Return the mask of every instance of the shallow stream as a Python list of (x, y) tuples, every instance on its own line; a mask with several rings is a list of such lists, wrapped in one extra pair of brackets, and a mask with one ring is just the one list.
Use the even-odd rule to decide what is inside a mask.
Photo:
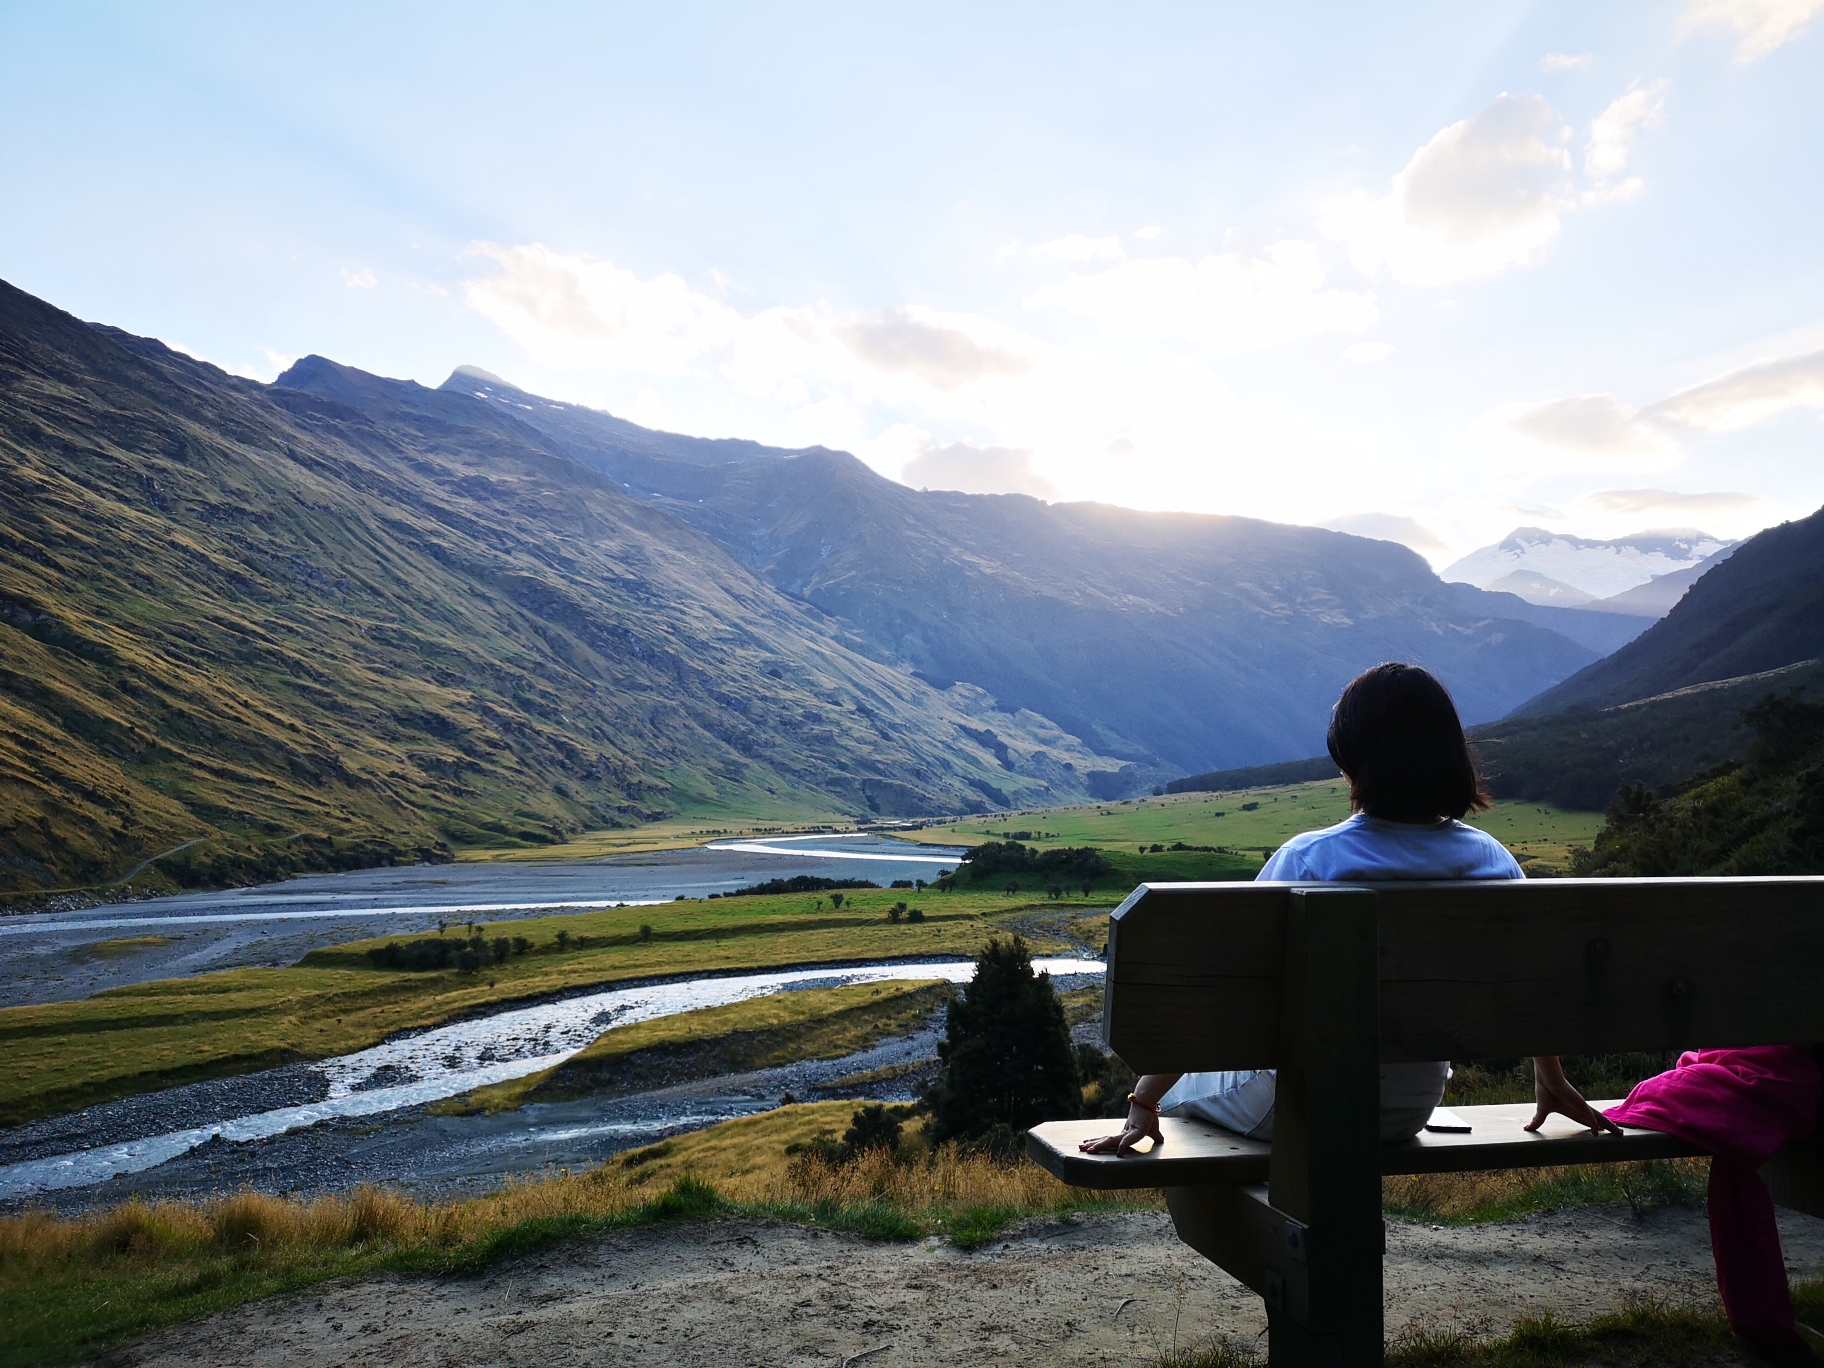
[[(467, 1020), (390, 1040), (365, 1050), (287, 1070), (293, 1089), (302, 1070), (313, 1100), (207, 1120), (178, 1129), (153, 1131), (143, 1122), (136, 1128), (148, 1132), (92, 1147), (39, 1155), (0, 1167), (0, 1202), (15, 1202), (38, 1193), (89, 1186), (158, 1166), (216, 1139), (232, 1142), (258, 1141), (328, 1121), (400, 1111), (552, 1067), (589, 1045), (606, 1029), (782, 992), (852, 983), (940, 979), (963, 984), (974, 974), (971, 960), (802, 969), (709, 977), (603, 991)], [(704, 1124), (716, 1119), (692, 1104), (675, 1116), (646, 1114), (636, 1128), (647, 1133)], [(1045, 959), (1034, 964), (1059, 979), (1102, 974), (1103, 964), (1095, 960)], [(136, 1115), (150, 1119), (169, 1114), (157, 1094), (131, 1101)], [(9, 1135), (9, 1142), (29, 1142), (32, 1126)]]

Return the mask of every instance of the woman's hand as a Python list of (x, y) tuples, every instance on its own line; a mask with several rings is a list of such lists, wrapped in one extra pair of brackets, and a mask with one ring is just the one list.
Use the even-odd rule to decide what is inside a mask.
[(1559, 1056), (1543, 1056), (1534, 1058), (1536, 1109), (1535, 1117), (1523, 1129), (1535, 1133), (1550, 1114), (1560, 1114), (1598, 1134), (1606, 1133), (1621, 1136), (1621, 1128), (1600, 1113), (1594, 1110), (1565, 1076)]
[(1183, 1075), (1179, 1074), (1150, 1074), (1139, 1077), (1129, 1098), (1129, 1109), (1123, 1131), (1118, 1135), (1099, 1137), (1080, 1143), (1080, 1152), (1098, 1154), (1111, 1152), (1123, 1157), (1135, 1151), (1141, 1140), (1149, 1138), (1158, 1146), (1164, 1143), (1159, 1123), (1159, 1103)]
[(1084, 1141), (1079, 1146), (1080, 1152), (1096, 1154), (1113, 1152), (1122, 1158), (1134, 1151), (1142, 1139), (1151, 1138), (1155, 1146), (1163, 1144), (1163, 1136), (1160, 1130), (1158, 1112), (1138, 1102), (1130, 1102), (1128, 1115), (1122, 1132), (1118, 1135), (1103, 1136)]

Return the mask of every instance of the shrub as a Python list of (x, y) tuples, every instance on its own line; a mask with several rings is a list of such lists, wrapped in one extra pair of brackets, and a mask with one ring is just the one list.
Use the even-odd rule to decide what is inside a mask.
[(528, 952), (532, 947), (532, 942), (524, 936), (514, 936), (511, 942), (511, 949), (513, 954), (522, 955)]
[(889, 922), (898, 923), (908, 910), (907, 905), (903, 900), (893, 904), (888, 911)]
[(504, 963), (512, 951), (512, 943), (507, 937), (499, 937), (492, 942), (490, 947), (493, 959), (496, 964)]
[(844, 894), (840, 892), (833, 892), (830, 899), (833, 908), (839, 910), (843, 906), (844, 898)]
[(907, 920), (913, 923), (921, 923), (925, 921), (926, 917), (921, 908), (913, 907), (908, 910), (907, 915)]
[(571, 937), (570, 933), (564, 929), (560, 929), (556, 934), (556, 943), (560, 952), (566, 950)]
[[(879, 884), (863, 879), (838, 879), (819, 876), (800, 875), (787, 879), (774, 879), (737, 889), (723, 896), (731, 897), (753, 895), (799, 894), (837, 889), (878, 888)], [(840, 897), (836, 901), (840, 907)]]
[(1063, 1008), (1047, 974), (1034, 973), (1027, 943), (1017, 935), (1006, 942), (995, 936), (976, 958), (976, 972), (965, 994), (949, 1007), (945, 1039), (938, 1048), (945, 1074), (927, 1098), (933, 1114), (931, 1133), (934, 1141), (979, 1138), (1001, 1125), (1020, 1132), (1043, 1121), (1076, 1117), (1081, 1109), (1079, 1082)]
[(902, 1122), (882, 1104), (872, 1104), (854, 1112), (850, 1126), (842, 1136), (842, 1144), (851, 1155), (858, 1156), (865, 1151), (878, 1149), (896, 1153), (900, 1145)]
[(447, 969), (457, 962), (459, 954), (468, 953), (466, 941), (439, 937), (402, 942), (389, 942), (383, 946), (370, 948), (365, 956), (374, 967), (412, 972), (426, 972)]
[(1100, 851), (1092, 847), (1061, 848), (1039, 851), (1015, 841), (990, 841), (967, 852), (955, 877), (977, 883), (1002, 875), (1031, 875), (1035, 878), (1061, 882), (1097, 878), (1114, 868)]
[(654, 929), (651, 924), (642, 924), (639, 929), (639, 940), (642, 942), (649, 942), (653, 939)]

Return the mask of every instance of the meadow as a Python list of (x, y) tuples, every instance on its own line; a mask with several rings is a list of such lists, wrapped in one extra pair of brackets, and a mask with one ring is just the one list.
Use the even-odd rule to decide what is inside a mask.
[[(401, 1030), (433, 1026), (492, 1007), (544, 997), (570, 989), (657, 977), (823, 963), (973, 955), (993, 933), (1020, 925), (1039, 954), (1072, 950), (1069, 942), (1022, 918), (1049, 901), (986, 891), (852, 890), (838, 910), (827, 893), (683, 901), (497, 924), (478, 934), (524, 938), (532, 948), (471, 973), (454, 968), (421, 972), (377, 967), (366, 954), (388, 940), (360, 941), (312, 952), (294, 967), (241, 969), (133, 985), (80, 1000), (0, 1009), (0, 1040), (10, 1064), (0, 1075), (0, 1125), (13, 1125), (127, 1095), (366, 1048)], [(909, 898), (927, 914), (921, 923), (889, 922), (888, 909)]]
[[(939, 844), (976, 844), (986, 840), (1020, 839), (1039, 848), (1091, 845), (1113, 852), (1175, 843), (1222, 847), (1251, 856), (1255, 871), (1269, 854), (1294, 834), (1343, 821), (1350, 814), (1347, 786), (1339, 780), (1321, 781), (1220, 793), (1183, 793), (1061, 808), (1026, 810), (965, 819), (903, 832), (908, 840)], [(1561, 873), (1568, 869), (1572, 847), (1589, 845), (1603, 825), (1604, 815), (1520, 800), (1497, 799), (1488, 811), (1466, 819), (1504, 842), (1529, 873)]]
[[(0, 1125), (12, 1125), (127, 1095), (366, 1048), (401, 1030), (433, 1026), (486, 1008), (624, 980), (787, 965), (974, 954), (995, 930), (1021, 928), (1039, 954), (1071, 950), (1067, 934), (1098, 948), (1105, 937), (1105, 912), (1141, 880), (1252, 879), (1267, 853), (1291, 834), (1338, 821), (1348, 812), (1344, 785), (1321, 781), (1231, 794), (1186, 794), (974, 818), (903, 833), (915, 841), (953, 845), (1017, 838), (1040, 849), (1095, 844), (1113, 866), (1086, 895), (1073, 886), (1060, 901), (1033, 887), (1008, 896), (1001, 881), (951, 890), (853, 890), (839, 909), (828, 894), (794, 894), (682, 901), (655, 907), (624, 907), (494, 925), (479, 934), (525, 938), (532, 948), (469, 974), (454, 968), (423, 973), (377, 967), (366, 954), (386, 941), (363, 941), (315, 951), (293, 967), (241, 969), (113, 989), (81, 1001), (0, 1009), (0, 1038), (13, 1066), (0, 1077)], [(1532, 874), (1562, 872), (1572, 847), (1592, 839), (1602, 817), (1533, 803), (1502, 800), (1475, 821), (1508, 844)], [(648, 839), (694, 845), (723, 831), (680, 825), (673, 833), (647, 833)], [(888, 908), (908, 899), (926, 913), (920, 923), (888, 921)], [(1046, 914), (1074, 908), (1082, 911), (1061, 921)], [(1215, 849), (1170, 851), (1173, 843)]]

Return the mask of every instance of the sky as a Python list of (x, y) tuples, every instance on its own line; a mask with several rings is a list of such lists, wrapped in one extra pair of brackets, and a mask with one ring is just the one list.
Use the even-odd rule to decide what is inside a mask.
[(1324, 524), (1402, 540), (1441, 565), (1524, 524), (1592, 538), (1681, 525), (1736, 537), (1824, 505), (1824, 0), (1674, 0), (1602, 4), (789, 5), (0, 4), (0, 277), (78, 315), (146, 335), (263, 382), (306, 353), (433, 386), (465, 363), (531, 390), (676, 432), (845, 449), (906, 484)]

